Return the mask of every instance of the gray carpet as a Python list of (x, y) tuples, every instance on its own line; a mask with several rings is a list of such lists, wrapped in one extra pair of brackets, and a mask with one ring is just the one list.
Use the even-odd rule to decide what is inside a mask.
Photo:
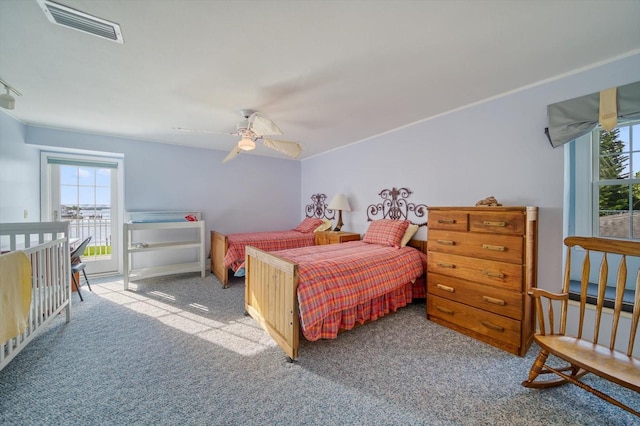
[[(340, 335), (338, 339), (314, 342), (302, 341), (298, 363), (291, 363), (253, 319), (244, 315), (244, 283), (235, 278), (225, 290), (212, 275), (187, 274), (135, 282), (134, 290), (124, 292), (121, 277), (92, 279), (93, 294), (83, 287), (84, 303), (74, 293), (72, 322), (65, 324), (63, 314), (0, 372), (0, 425), (194, 424), (223, 425), (306, 424), (337, 425), (349, 424), (368, 425), (623, 425), (640, 424), (640, 420), (572, 385), (540, 391), (520, 386), (537, 352), (535, 347), (522, 359), (425, 320), (425, 303), (416, 303), (380, 320)], [(588, 377), (588, 383), (639, 408), (638, 394), (615, 386), (595, 377)]]

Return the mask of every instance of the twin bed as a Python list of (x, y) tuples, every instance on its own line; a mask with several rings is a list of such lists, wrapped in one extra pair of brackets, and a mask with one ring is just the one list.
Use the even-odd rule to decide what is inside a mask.
[(266, 251), (275, 251), (293, 248), (312, 246), (315, 242), (315, 237), (313, 232), (300, 232), (293, 230), (286, 230), (282, 231), (263, 232), (253, 233), (240, 233), (225, 235), (212, 230), (211, 243), (211, 269), (214, 274), (220, 281), (225, 288), (228, 286), (229, 274), (230, 269), (237, 275), (242, 269), (245, 261), (245, 246), (252, 246), (258, 247)]
[[(338, 244), (313, 246), (270, 252), (251, 246), (246, 247), (245, 309), (278, 344), (291, 360), (297, 360), (301, 333), (309, 341), (335, 338), (339, 332), (377, 319), (411, 303), (413, 299), (424, 297), (426, 262), (426, 241), (412, 239), (419, 225), (411, 223), (407, 218), (409, 211), (422, 215), (426, 214), (426, 206), (407, 203), (401, 195), (408, 196), (412, 192), (404, 188), (394, 189), (379, 193), (386, 201), (379, 205), (369, 205), (368, 216), (371, 223), (362, 240)], [(383, 212), (383, 219), (373, 220), (369, 213)], [(390, 195), (388, 201), (383, 194)]]
[(326, 228), (332, 224), (328, 221), (334, 218), (335, 213), (327, 207), (325, 194), (318, 193), (311, 196), (312, 203), (305, 207), (306, 218), (294, 229), (279, 231), (225, 234), (211, 230), (211, 271), (220, 281), (225, 289), (228, 285), (230, 269), (235, 273), (243, 269), (245, 258), (245, 246), (252, 246), (269, 252), (294, 248), (310, 246), (315, 245), (315, 236), (313, 231), (324, 223)]

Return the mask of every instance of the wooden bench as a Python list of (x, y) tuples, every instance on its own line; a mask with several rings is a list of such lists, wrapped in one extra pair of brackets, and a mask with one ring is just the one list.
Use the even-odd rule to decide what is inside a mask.
[[(539, 330), (534, 336), (534, 340), (542, 349), (531, 367), (528, 379), (521, 384), (526, 387), (543, 388), (572, 383), (615, 405), (640, 417), (640, 412), (599, 391), (581, 381), (581, 377), (588, 373), (592, 373), (619, 385), (640, 393), (640, 358), (633, 355), (640, 314), (640, 270), (634, 272), (635, 282), (635, 297), (630, 322), (626, 352), (614, 349), (619, 328), (626, 282), (628, 257), (640, 257), (640, 242), (636, 242), (589, 237), (567, 237), (564, 242), (567, 250), (562, 294), (554, 293), (541, 289), (533, 289), (529, 294), (534, 297)], [(571, 256), (577, 246), (585, 250), (582, 264), (581, 283), (577, 329), (575, 335), (568, 335), (567, 325), (571, 268)], [(585, 330), (585, 314), (587, 310), (587, 291), (590, 279), (597, 276), (598, 292), (595, 305), (593, 333)], [(604, 309), (605, 292), (609, 273), (609, 263), (618, 263), (615, 299), (613, 309)], [(547, 358), (551, 354), (567, 362), (567, 366), (559, 368), (546, 365)], [(608, 344), (600, 344), (600, 335), (606, 333), (607, 329), (611, 332)], [(548, 380), (536, 380), (539, 374), (553, 373), (558, 376)], [(558, 325), (554, 315), (554, 307), (560, 307), (560, 320)], [(592, 270), (591, 259), (602, 255), (602, 261), (595, 261)]]

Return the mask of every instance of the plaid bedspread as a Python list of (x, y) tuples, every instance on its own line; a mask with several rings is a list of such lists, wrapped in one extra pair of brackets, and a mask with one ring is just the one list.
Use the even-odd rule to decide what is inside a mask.
[(405, 247), (399, 249), (360, 241), (346, 243), (309, 247), (280, 251), (274, 254), (299, 264), (298, 302), (300, 311), (301, 327), (305, 338), (312, 341), (321, 338), (321, 323), (336, 317), (336, 313), (349, 309), (400, 288), (419, 277), (426, 271), (426, 255), (415, 248)]
[(303, 233), (291, 230), (285, 231), (256, 232), (252, 233), (238, 233), (228, 235), (228, 249), (224, 259), (224, 264), (225, 268), (231, 268), (235, 273), (245, 261), (245, 246), (249, 245), (268, 252), (310, 246), (314, 245), (316, 236), (312, 233)]

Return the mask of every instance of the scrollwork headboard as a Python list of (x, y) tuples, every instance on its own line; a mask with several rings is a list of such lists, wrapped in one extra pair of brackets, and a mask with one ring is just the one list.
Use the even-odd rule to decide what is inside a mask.
[(324, 193), (318, 193), (311, 196), (312, 203), (307, 205), (305, 208), (306, 217), (313, 218), (313, 217), (323, 219), (333, 220), (335, 217), (335, 211), (328, 209), (328, 206), (326, 202), (327, 197)]
[(427, 214), (427, 205), (410, 203), (406, 200), (413, 192), (407, 188), (397, 188), (393, 187), (392, 189), (383, 189), (379, 194), (383, 201), (376, 204), (372, 204), (367, 207), (367, 220), (372, 222), (375, 218), (372, 216), (382, 215), (381, 219), (404, 220), (409, 220), (412, 224), (420, 226), (427, 226), (427, 221), (417, 223), (409, 219), (409, 212), (413, 213), (416, 218), (424, 218)]

